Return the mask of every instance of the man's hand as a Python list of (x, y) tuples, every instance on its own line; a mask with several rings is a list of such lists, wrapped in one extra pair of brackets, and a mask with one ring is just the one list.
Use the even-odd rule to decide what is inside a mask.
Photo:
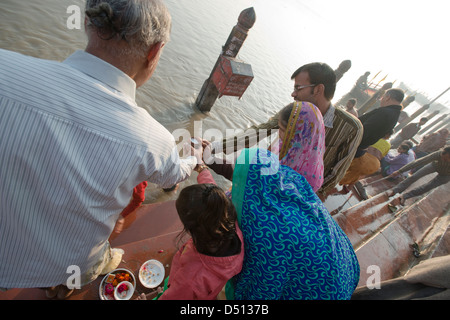
[(123, 230), (125, 222), (125, 218), (121, 215), (120, 216), (116, 222), (115, 226), (113, 230), (113, 233), (117, 233), (118, 234)]
[(189, 155), (195, 157), (197, 161), (197, 165), (203, 163), (202, 157), (203, 157), (202, 139), (198, 138), (192, 138), (196, 140), (197, 140), (198, 143), (194, 144), (184, 143), (183, 147), (183, 151), (185, 155)]

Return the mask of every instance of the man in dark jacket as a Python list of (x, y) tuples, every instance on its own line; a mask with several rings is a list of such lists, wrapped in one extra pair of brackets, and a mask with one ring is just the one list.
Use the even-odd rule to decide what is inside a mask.
[(362, 115), (359, 117), (364, 129), (363, 137), (356, 153), (355, 158), (361, 157), (369, 146), (375, 143), (381, 138), (382, 138), (396, 126), (402, 108), (401, 103), (404, 97), (404, 91), (398, 88), (393, 88), (388, 90), (387, 90), (380, 100), (380, 107)]

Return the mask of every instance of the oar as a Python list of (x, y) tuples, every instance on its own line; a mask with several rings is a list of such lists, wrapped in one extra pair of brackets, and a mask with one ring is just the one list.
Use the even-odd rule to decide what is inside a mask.
[(332, 215), (334, 215), (340, 212), (347, 203), (349, 200), (353, 195), (352, 191), (350, 194), (350, 195), (342, 205), (333, 211), (337, 211)]
[(364, 188), (375, 183), (380, 182), (384, 180), (388, 180), (387, 179), (392, 177), (388, 176), (383, 178), (382, 178), (371, 182), (364, 185), (360, 185)]

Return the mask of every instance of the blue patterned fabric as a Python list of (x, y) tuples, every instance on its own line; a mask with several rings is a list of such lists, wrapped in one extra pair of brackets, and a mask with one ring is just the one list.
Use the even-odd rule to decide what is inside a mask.
[(289, 167), (280, 165), (277, 159), (270, 152), (254, 149), (245, 149), (240, 156), (251, 157), (244, 163), (238, 159), (233, 178), (232, 198), (238, 212), (240, 227), (244, 235), (245, 253), (243, 269), (231, 282), (234, 286), (234, 297), (227, 292), (227, 298), (256, 300), (269, 299), (349, 299), (358, 283), (360, 271), (356, 255), (348, 238), (330, 215), (305, 178)]

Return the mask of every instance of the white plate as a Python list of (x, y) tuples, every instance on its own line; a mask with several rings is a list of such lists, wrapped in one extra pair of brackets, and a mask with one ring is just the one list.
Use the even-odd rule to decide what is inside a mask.
[[(114, 296), (115, 300), (129, 300), (133, 295), (134, 291), (134, 287), (130, 282), (126, 281), (122, 281), (116, 286), (114, 292)], [(119, 293), (119, 289), (122, 285), (126, 285), (128, 289), (125, 292)]]
[(164, 267), (160, 261), (152, 259), (145, 262), (141, 267), (139, 271), (139, 279), (143, 286), (147, 288), (154, 288), (161, 284), (164, 279), (165, 271)]
[(122, 268), (118, 268), (105, 275), (101, 282), (100, 286), (99, 287), (99, 295), (101, 300), (115, 300), (114, 297), (114, 293), (107, 295), (104, 293), (104, 289), (107, 283), (107, 279), (110, 274), (114, 275), (117, 273), (125, 272), (130, 274), (133, 280), (129, 282), (134, 286), (135, 289), (136, 285), (136, 280), (134, 275), (130, 270)]

